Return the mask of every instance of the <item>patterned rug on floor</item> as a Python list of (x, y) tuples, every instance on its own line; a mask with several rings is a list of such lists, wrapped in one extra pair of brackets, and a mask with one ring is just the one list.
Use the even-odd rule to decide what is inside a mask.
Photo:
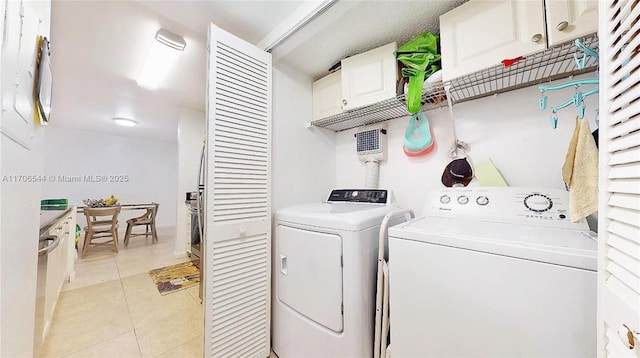
[(151, 277), (161, 295), (164, 295), (182, 290), (199, 284), (200, 280), (200, 270), (192, 261), (187, 262), (160, 268), (149, 271)]

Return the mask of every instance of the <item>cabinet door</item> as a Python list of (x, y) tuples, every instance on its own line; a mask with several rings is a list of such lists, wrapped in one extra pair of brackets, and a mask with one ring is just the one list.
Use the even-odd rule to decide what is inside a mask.
[(313, 83), (313, 120), (316, 120), (332, 116), (342, 112), (342, 99), (341, 76), (341, 71), (337, 71), (324, 77)]
[(543, 1), (523, 1), (513, 0), (491, 1), (476, 1), (472, 0), (456, 8), (440, 17), (441, 44), (443, 77), (445, 81), (497, 65), (503, 60), (527, 55), (545, 49), (546, 45), (545, 39)]
[(392, 98), (396, 95), (396, 84), (398, 75), (397, 64), (394, 53), (397, 48), (396, 42), (341, 60), (341, 64), (342, 96), (343, 96), (342, 105), (343, 110), (349, 110), (373, 104), (387, 99)]
[(550, 46), (569, 41), (574, 39), (598, 31), (598, 0), (547, 0), (546, 3), (548, 33)]

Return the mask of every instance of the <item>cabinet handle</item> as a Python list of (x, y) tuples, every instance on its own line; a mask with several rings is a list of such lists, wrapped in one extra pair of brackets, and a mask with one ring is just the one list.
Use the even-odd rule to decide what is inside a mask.
[(542, 38), (543, 36), (540, 34), (536, 34), (531, 38), (532, 42), (538, 43), (536, 42), (539, 42)]
[(343, 99), (342, 102), (342, 103), (345, 107), (347, 104), (347, 100)]
[(559, 23), (556, 28), (560, 31), (562, 31), (566, 29), (568, 27), (569, 23), (567, 21), (563, 21)]

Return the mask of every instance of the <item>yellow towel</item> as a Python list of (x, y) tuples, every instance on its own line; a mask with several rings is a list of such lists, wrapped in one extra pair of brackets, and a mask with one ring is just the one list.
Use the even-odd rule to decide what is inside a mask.
[(580, 129), (580, 120), (576, 117), (574, 129), (571, 140), (570, 140), (563, 167), (562, 168), (562, 177), (564, 182), (569, 186), (570, 186), (572, 174), (574, 166), (575, 157), (577, 145), (578, 136)]
[(598, 207), (598, 150), (589, 127), (588, 120), (584, 119), (576, 119), (576, 127), (570, 143), (562, 170), (563, 178), (570, 188), (569, 199), (569, 212), (571, 221), (576, 222), (584, 218), (597, 211)]

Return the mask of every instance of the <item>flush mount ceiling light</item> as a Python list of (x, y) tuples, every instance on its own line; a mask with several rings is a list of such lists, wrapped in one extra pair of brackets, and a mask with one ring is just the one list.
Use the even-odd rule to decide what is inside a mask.
[(115, 117), (114, 119), (113, 117), (114, 122), (119, 125), (128, 127), (132, 127), (137, 125), (137, 122), (131, 119), (123, 118), (119, 117)]
[(186, 45), (184, 38), (165, 29), (159, 29), (156, 34), (145, 62), (137, 79), (137, 84), (142, 87), (152, 90), (156, 90), (158, 86), (165, 78), (177, 60), (179, 55), (184, 49)]

